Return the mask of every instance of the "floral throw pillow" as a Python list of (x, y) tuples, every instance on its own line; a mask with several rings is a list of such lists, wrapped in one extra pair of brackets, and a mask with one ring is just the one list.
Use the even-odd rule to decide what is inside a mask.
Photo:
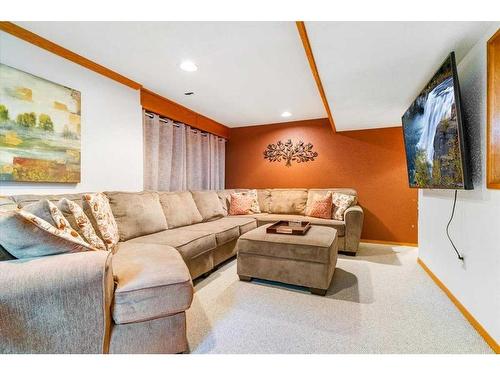
[(106, 246), (102, 240), (100, 239), (92, 225), (91, 221), (85, 214), (82, 208), (76, 203), (68, 199), (64, 198), (57, 203), (57, 206), (72, 227), (79, 233), (81, 237), (93, 247), (99, 250), (107, 250)]
[(108, 250), (112, 250), (119, 241), (119, 234), (117, 224), (112, 213), (108, 198), (102, 193), (97, 193), (93, 194), (84, 194), (82, 198), (83, 208), (85, 213), (90, 220), (96, 232), (106, 246)]
[(243, 215), (251, 213), (252, 206), (254, 199), (251, 195), (244, 195), (237, 193), (231, 194), (229, 211), (229, 215)]
[(234, 193), (233, 194), (244, 196), (252, 199), (250, 210), (248, 213), (252, 214), (253, 213), (261, 213), (261, 212), (258, 200), (258, 195), (257, 190), (253, 189), (254, 190), (249, 190), (244, 192), (240, 192)]
[(347, 209), (355, 202), (356, 197), (351, 195), (335, 192), (332, 194), (333, 210), (333, 219), (344, 221), (344, 214)]
[(333, 205), (331, 192), (324, 195), (315, 195), (311, 204), (307, 206), (305, 212), (306, 216), (321, 218), (328, 219), (332, 219), (332, 209)]

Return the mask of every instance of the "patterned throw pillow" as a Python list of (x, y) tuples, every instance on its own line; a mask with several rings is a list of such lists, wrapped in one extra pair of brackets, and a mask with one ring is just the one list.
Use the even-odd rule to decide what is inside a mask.
[(58, 229), (46, 221), (24, 210), (9, 211), (11, 212), (0, 213), (0, 232), (8, 234), (0, 238), (0, 245), (4, 247), (12, 256), (19, 259), (36, 257), (59, 254), (96, 250), (84, 241), (81, 238), (76, 231), (69, 229)]
[(231, 194), (231, 198), (229, 210), (229, 215), (243, 215), (247, 214), (252, 213), (252, 205), (254, 201), (253, 197), (249, 195), (244, 195), (236, 193)]
[(305, 212), (306, 216), (321, 218), (328, 219), (332, 219), (332, 209), (333, 205), (331, 192), (326, 194), (325, 196), (318, 194), (313, 197), (313, 201), (307, 206)]
[(89, 218), (85, 214), (82, 208), (76, 203), (66, 198), (64, 198), (57, 202), (57, 207), (62, 213), (73, 229), (77, 231), (82, 238), (93, 247), (99, 250), (107, 250), (106, 246), (96, 233)]
[(36, 202), (27, 205), (22, 208), (24, 211), (28, 212), (45, 221), (57, 228), (62, 230), (71, 228), (70, 224), (54, 203), (46, 199), (43, 199)]
[(257, 190), (253, 189), (254, 190), (250, 190), (243, 192), (239, 192), (231, 194), (231, 198), (233, 194), (234, 194), (247, 197), (252, 199), (250, 210), (248, 213), (251, 214), (257, 213), (261, 213), (261, 212), (258, 200), (258, 195)]
[(84, 194), (82, 198), (83, 208), (85, 213), (90, 220), (96, 232), (105, 244), (108, 250), (112, 250), (119, 241), (119, 234), (117, 224), (115, 220), (107, 197), (102, 193), (97, 193), (93, 194)]
[(344, 214), (347, 209), (355, 202), (356, 197), (351, 195), (335, 192), (332, 195), (332, 201), (334, 206), (333, 209), (333, 219), (344, 221)]

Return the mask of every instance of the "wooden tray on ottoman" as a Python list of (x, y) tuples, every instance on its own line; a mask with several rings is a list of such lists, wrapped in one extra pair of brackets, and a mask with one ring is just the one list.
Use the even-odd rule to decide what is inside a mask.
[(282, 220), (273, 224), (266, 229), (266, 233), (282, 234), (297, 235), (305, 235), (311, 227), (310, 222), (306, 221), (290, 221)]

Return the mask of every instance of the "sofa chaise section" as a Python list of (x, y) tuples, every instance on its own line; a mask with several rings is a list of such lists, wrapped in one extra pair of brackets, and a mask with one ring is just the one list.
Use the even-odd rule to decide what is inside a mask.
[(109, 353), (180, 353), (188, 350), (186, 331), (185, 312), (190, 306), (193, 298), (193, 288), (190, 274), (179, 252), (169, 245), (145, 244), (126, 242), (120, 243), (113, 257), (113, 265), (116, 287), (114, 293), (114, 302), (112, 308), (113, 326), (111, 332)]

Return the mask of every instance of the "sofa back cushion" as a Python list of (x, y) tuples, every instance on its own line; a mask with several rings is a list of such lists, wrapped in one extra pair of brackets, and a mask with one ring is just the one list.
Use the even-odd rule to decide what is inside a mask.
[(257, 193), (260, 210), (263, 213), (269, 213), (271, 208), (270, 209), (271, 203), (271, 193), (272, 189), (257, 189)]
[(107, 196), (114, 217), (117, 224), (120, 241), (126, 241), (138, 237), (162, 231), (167, 229), (167, 222), (162, 209), (157, 192), (147, 191), (143, 192), (107, 192), (103, 193)]
[(191, 192), (197, 208), (205, 222), (221, 218), (225, 215), (221, 200), (219, 198), (218, 194), (214, 191), (193, 191)]
[(304, 214), (305, 209), (308, 195), (307, 189), (272, 189), (271, 192), (270, 213), (293, 214)]
[(186, 191), (182, 192), (159, 192), (160, 202), (168, 224), (169, 229), (195, 224), (203, 221), (203, 218), (197, 207), (190, 191)]

